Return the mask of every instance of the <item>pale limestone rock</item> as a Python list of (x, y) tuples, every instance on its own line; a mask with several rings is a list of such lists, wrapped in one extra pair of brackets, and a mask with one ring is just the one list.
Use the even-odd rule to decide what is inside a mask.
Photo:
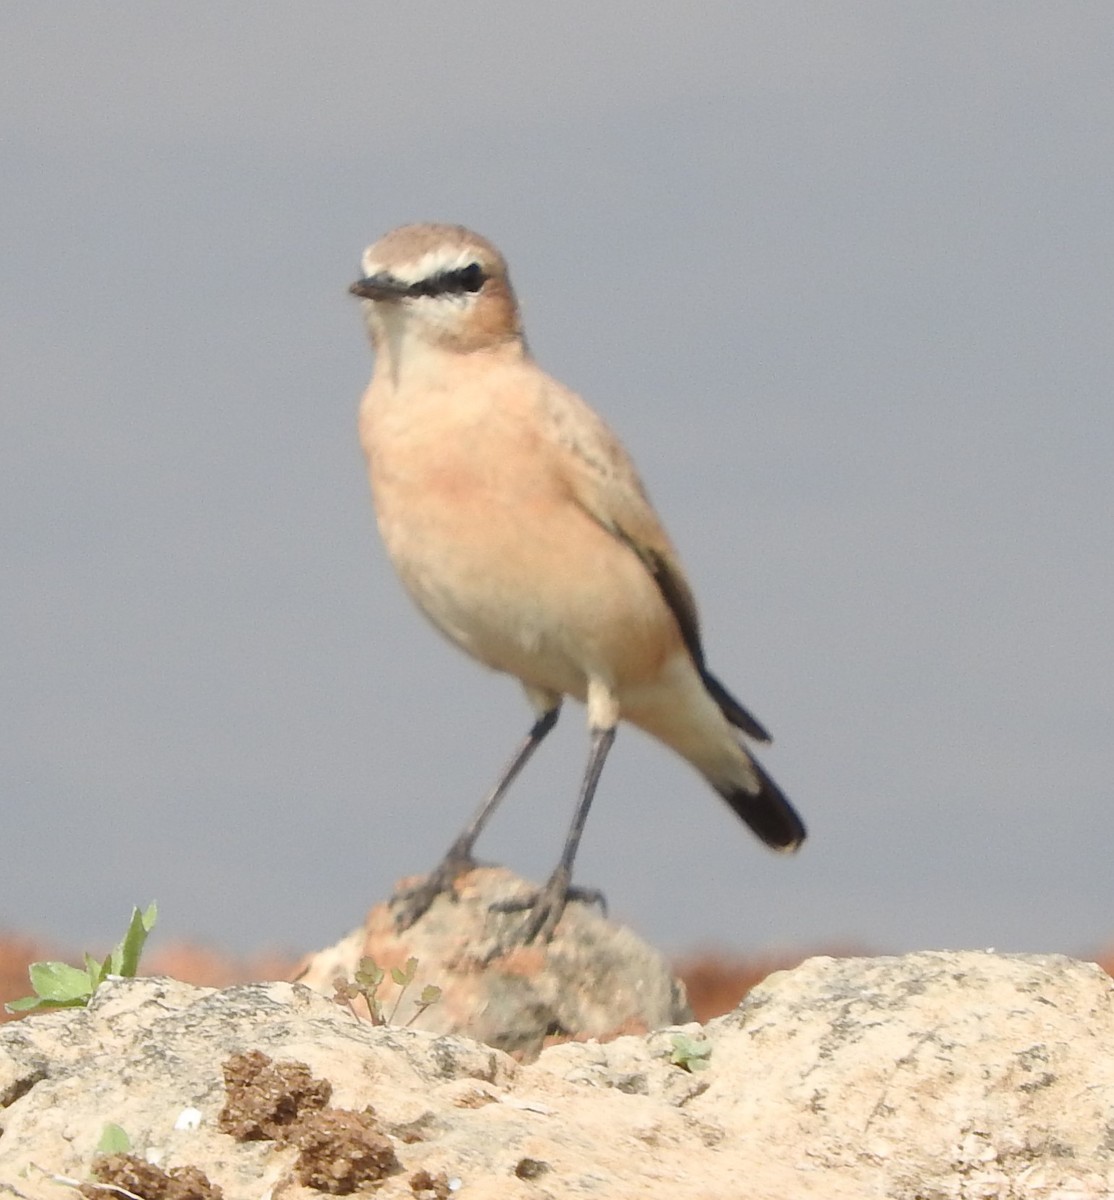
[[(294, 978), (331, 997), (337, 976), (352, 978), (363, 955), (372, 957), (381, 968), (402, 967), (412, 955), (418, 961), (417, 973), (392, 1019), (401, 1025), (411, 1021), (423, 987), (430, 983), (442, 989), (440, 999), (413, 1020), (414, 1028), (468, 1036), (524, 1058), (535, 1058), (548, 1035), (610, 1038), (622, 1033), (641, 1033), (692, 1019), (683, 984), (673, 975), (667, 960), (628, 929), (606, 920), (596, 907), (571, 902), (549, 946), (520, 946), (494, 956), (500, 938), (506, 938), (522, 920), (521, 914), (491, 912), (492, 905), (528, 893), (531, 886), (503, 867), (476, 868), (457, 882), (456, 898), (442, 895), (412, 928), (399, 934), (386, 903), (372, 909), (363, 925), (334, 946), (308, 957)], [(386, 982), (380, 993), (390, 1014), (396, 988)]]
[[(471, 1200), (581, 1195), (614, 1200), (983, 1200), (1106, 1200), (1114, 1184), (1114, 984), (1096, 967), (1053, 956), (1005, 956), (964, 952), (870, 959), (814, 959), (768, 979), (733, 1013), (707, 1024), (616, 1041), (548, 1047), (530, 1066), (462, 1038), (360, 1024), (345, 1010), (297, 984), (255, 985), (214, 992), (155, 978), (111, 983), (97, 993), (91, 1008), (26, 1019), (0, 1028), (0, 1191), (36, 1200), (73, 1195), (48, 1179), (51, 1173), (86, 1179), (105, 1122), (125, 1128), (138, 1154), (156, 1152), (163, 1167), (197, 1166), (232, 1200), (304, 1200), (313, 1194), (290, 1177), (296, 1149), (265, 1141), (238, 1143), (216, 1127), (224, 1096), (221, 1065), (235, 1052), (257, 1049), (277, 1060), (298, 1060), (332, 1084), (331, 1106), (358, 1111), (371, 1104), (402, 1165), (372, 1193), (384, 1200), (415, 1199), (409, 1180), (421, 1171), (461, 1182), (452, 1195)], [(676, 1033), (711, 1041), (708, 1070), (690, 1073), (669, 1061)], [(201, 1116), (178, 1122), (187, 1107)]]
[(758, 1152), (771, 1143), (797, 1148), (795, 1159), (802, 1169), (884, 1176), (892, 1200), (1015, 1195), (1077, 1200), (1114, 1190), (1114, 983), (1099, 967), (1058, 956), (926, 952), (897, 958), (811, 959), (793, 971), (776, 973), (753, 990), (736, 1011), (709, 1024), (708, 1033), (716, 1044), (714, 1078), (691, 1110), (720, 1117), (728, 1110), (744, 1145)]

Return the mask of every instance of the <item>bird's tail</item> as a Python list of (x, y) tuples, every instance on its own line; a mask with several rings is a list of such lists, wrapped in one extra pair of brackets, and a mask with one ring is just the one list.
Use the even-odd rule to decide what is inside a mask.
[[(733, 771), (731, 781), (725, 782), (720, 778), (709, 777), (713, 785), (734, 811), (766, 844), (779, 851), (792, 852), (805, 840), (806, 832), (802, 821), (786, 797), (758, 762), (740, 746), (745, 765), (743, 769)], [(772, 740), (764, 726), (705, 668), (699, 672), (706, 690), (729, 723), (751, 737), (764, 742)]]
[(719, 680), (704, 668), (700, 668), (701, 679), (706, 689), (728, 722), (751, 737), (767, 744), (773, 739), (763, 725), (735, 698)]
[(742, 743), (737, 731), (768, 742), (769, 733), (708, 671), (696, 665), (688, 654), (677, 654), (652, 687), (628, 690), (624, 697), (623, 716), (671, 748), (694, 767), (762, 841), (771, 847), (785, 852), (796, 850), (806, 837), (803, 822), (783, 793)]
[(784, 852), (796, 851), (806, 837), (805, 826), (794, 808), (773, 780), (753, 757), (746, 754), (752, 779), (726, 782), (721, 779), (710, 779), (711, 783), (732, 809), (762, 841), (772, 848)]

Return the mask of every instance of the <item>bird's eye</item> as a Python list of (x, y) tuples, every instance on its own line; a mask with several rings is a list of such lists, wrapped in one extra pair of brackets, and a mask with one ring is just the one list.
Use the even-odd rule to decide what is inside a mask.
[(480, 263), (474, 262), (456, 272), (462, 289), (467, 292), (478, 292), (486, 281), (486, 277)]

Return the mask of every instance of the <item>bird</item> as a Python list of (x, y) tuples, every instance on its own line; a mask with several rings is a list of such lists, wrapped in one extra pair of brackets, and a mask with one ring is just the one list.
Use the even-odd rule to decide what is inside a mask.
[(420, 223), (395, 228), (366, 249), (350, 293), (359, 298), (374, 357), (372, 377), (360, 403), (358, 423), (380, 535), (403, 588), (436, 629), (480, 664), (519, 680), (536, 719), (502, 774), (433, 872), (391, 898), (395, 925), (401, 932), (416, 923), (443, 892), (454, 896), (456, 880), (475, 867), (474, 844), (510, 786), (555, 724), (566, 696), (585, 704), (590, 750), (561, 859), (543, 886), (525, 900), (495, 906), (524, 912), (516, 937), (523, 944), (550, 942), (569, 899), (600, 899), (600, 893), (572, 886), (573, 864), (605, 760), (623, 720), (650, 734), (690, 763), (764, 844), (780, 851), (795, 851), (806, 837), (802, 819), (742, 739), (769, 742), (768, 732), (707, 667), (696, 603), (675, 549), (626, 450), (605, 422), (582, 398), (542, 370), (529, 351), (505, 258), (490, 241), (458, 224)]

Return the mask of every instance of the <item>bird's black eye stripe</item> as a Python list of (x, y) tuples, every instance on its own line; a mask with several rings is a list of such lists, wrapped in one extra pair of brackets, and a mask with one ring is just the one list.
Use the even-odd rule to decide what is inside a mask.
[(473, 262), (461, 268), (441, 272), (410, 285), (407, 293), (413, 296), (426, 296), (433, 297), (477, 292), (482, 288), (488, 277), (479, 263)]

